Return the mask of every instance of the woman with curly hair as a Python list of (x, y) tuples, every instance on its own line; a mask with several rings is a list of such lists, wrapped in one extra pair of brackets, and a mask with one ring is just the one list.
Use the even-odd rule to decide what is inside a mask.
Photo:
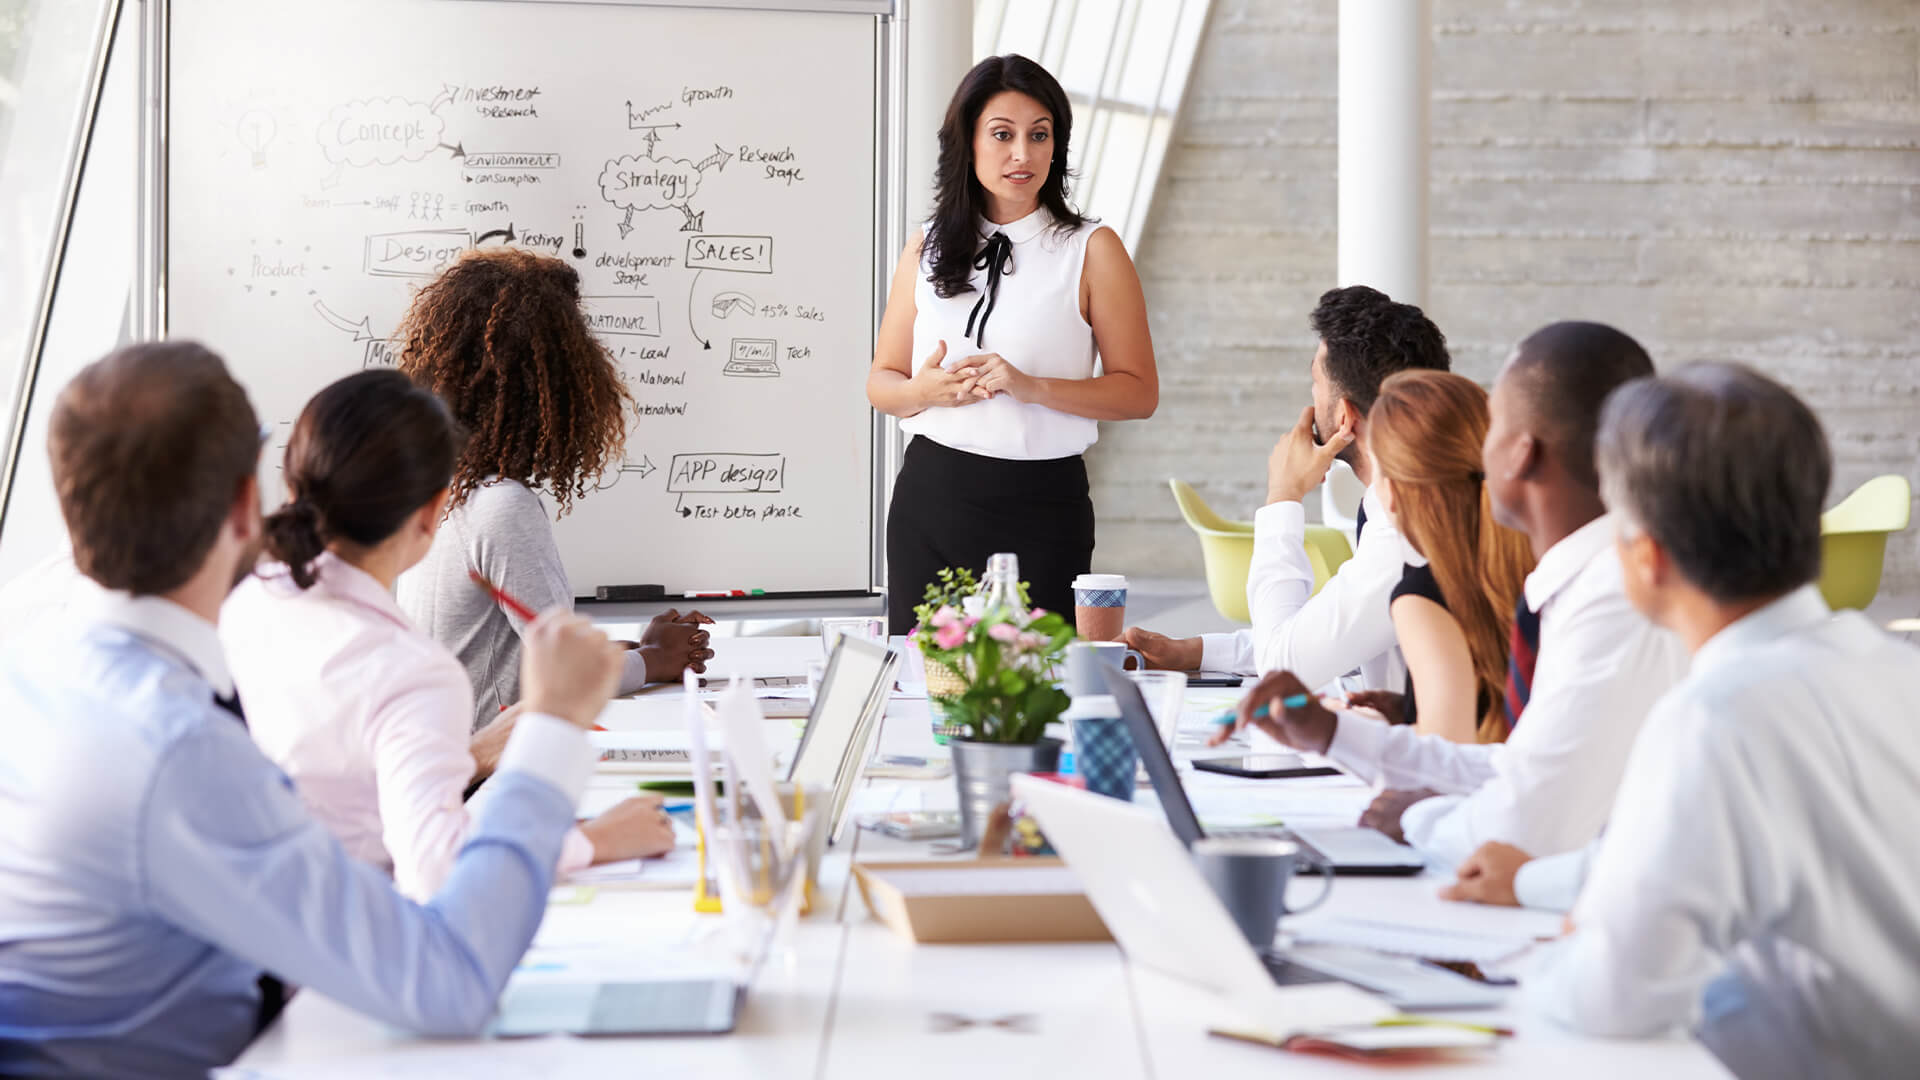
[[(454, 651), (468, 671), (476, 690), (476, 728), (519, 699), (521, 635), (528, 624), (469, 580), (475, 570), (535, 611), (571, 604), (574, 594), (554, 539), (543, 494), (563, 517), (622, 451), (629, 394), (605, 347), (592, 336), (581, 304), (578, 274), (567, 263), (514, 248), (491, 248), (469, 252), (418, 293), (398, 332), (401, 370), (442, 398), (469, 436), (454, 471), (448, 514), (425, 559), (400, 579), (397, 600), (412, 620)], [(629, 692), (650, 681), (676, 680), (689, 665), (699, 672), (712, 654), (704, 616), (669, 612), (655, 619), (629, 653), (620, 691)]]

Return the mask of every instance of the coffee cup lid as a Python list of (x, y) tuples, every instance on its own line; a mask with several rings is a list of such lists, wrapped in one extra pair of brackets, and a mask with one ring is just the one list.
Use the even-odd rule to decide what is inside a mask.
[(1109, 574), (1090, 573), (1077, 576), (1071, 586), (1076, 589), (1101, 590), (1109, 590), (1124, 589), (1128, 587), (1127, 577), (1120, 574)]

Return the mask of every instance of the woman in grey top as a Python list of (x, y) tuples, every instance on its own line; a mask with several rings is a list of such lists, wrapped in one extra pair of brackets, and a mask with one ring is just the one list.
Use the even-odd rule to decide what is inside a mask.
[[(577, 272), (559, 260), (508, 247), (471, 251), (418, 293), (400, 328), (400, 369), (441, 396), (470, 435), (452, 481), (450, 510), (425, 559), (398, 580), (397, 599), (412, 621), (456, 653), (476, 688), (476, 729), (518, 699), (523, 619), (496, 602), (469, 579), (475, 570), (536, 612), (571, 603), (574, 595), (554, 539), (543, 495), (563, 516), (622, 451), (628, 393), (604, 347), (592, 335), (581, 307)], [(704, 615), (669, 612), (654, 619), (638, 643), (630, 643), (620, 691), (629, 692), (648, 682), (678, 679), (689, 666), (700, 672), (712, 654)]]

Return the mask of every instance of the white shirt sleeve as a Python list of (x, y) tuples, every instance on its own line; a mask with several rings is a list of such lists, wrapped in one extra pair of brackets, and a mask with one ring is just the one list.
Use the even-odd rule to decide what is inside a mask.
[[(1474, 790), (1493, 776), (1493, 760), (1503, 751), (1500, 744), (1461, 744), (1436, 735), (1417, 733), (1411, 725), (1391, 725), (1374, 716), (1342, 711), (1326, 756), (1347, 771), (1367, 782), (1397, 789), (1431, 788), (1446, 794), (1463, 794)], [(1432, 799), (1414, 805), (1420, 808)]]
[(1605, 840), (1594, 856), (1591, 873), (1573, 913), (1576, 930), (1526, 982), (1537, 1006), (1562, 1023), (1595, 1035), (1643, 1037), (1695, 1021), (1703, 989), (1724, 967), (1719, 952), (1745, 918), (1741, 867), (1742, 827), (1766, 820), (1765, 793), (1728, 782), (1728, 749), (1707, 736), (1707, 729), (1682, 702), (1649, 720), (1620, 790)]
[(1551, 911), (1566, 912), (1572, 909), (1587, 875), (1591, 858), (1599, 843), (1599, 839), (1575, 851), (1531, 859), (1519, 867), (1514, 882), (1514, 891), (1519, 904), (1524, 907)]
[(1255, 515), (1255, 541), (1248, 581), (1248, 599), (1252, 625), (1251, 641), (1257, 673), (1289, 669), (1309, 687), (1322, 687), (1396, 647), (1388, 600), (1405, 567), (1404, 552), (1390, 523), (1369, 524), (1353, 557), (1341, 566), (1316, 595), (1313, 591), (1315, 576), (1305, 548), (1305, 511), (1299, 502), (1279, 502), (1261, 508)]
[(1675, 682), (1680, 664), (1678, 643), (1637, 614), (1620, 593), (1588, 601), (1583, 607), (1558, 613), (1550, 645), (1543, 639), (1532, 696), (1514, 733), (1499, 752), (1487, 757), (1493, 773), (1471, 795), (1447, 804), (1427, 802), (1412, 805), (1401, 822), (1408, 842), (1440, 861), (1458, 863), (1486, 841), (1503, 841), (1538, 857), (1576, 850), (1591, 841), (1605, 824), (1632, 745), (1654, 700)]
[(1200, 665), (1200, 670), (1224, 672), (1245, 675), (1257, 674), (1251, 634), (1250, 630), (1242, 629), (1231, 632), (1202, 634), (1202, 659)]

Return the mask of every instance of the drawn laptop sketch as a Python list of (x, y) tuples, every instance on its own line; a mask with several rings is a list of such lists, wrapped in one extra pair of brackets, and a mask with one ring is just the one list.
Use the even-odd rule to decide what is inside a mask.
[(1426, 865), (1422, 856), (1410, 847), (1395, 842), (1377, 830), (1360, 826), (1288, 828), (1275, 826), (1257, 828), (1205, 830), (1188, 798), (1173, 760), (1162, 742), (1147, 705), (1137, 685), (1123, 672), (1107, 668), (1104, 673), (1110, 691), (1115, 698), (1170, 827), (1186, 847), (1205, 837), (1273, 837), (1294, 840), (1340, 875), (1409, 876), (1420, 873)]
[(1400, 1008), (1423, 1010), (1486, 1007), (1500, 1003), (1503, 994), (1450, 971), (1415, 959), (1346, 946), (1304, 945), (1285, 950), (1255, 950), (1192, 862), (1183, 844), (1162, 819), (1143, 807), (1028, 775), (1012, 778), (1013, 796), (1038, 822), (1049, 843), (1062, 855), (1128, 960), (1226, 996), (1241, 1010), (1277, 1030), (1302, 1030), (1370, 1023), (1391, 1012), (1378, 1000), (1358, 993), (1365, 990)]
[(729, 358), (722, 370), (723, 375), (741, 377), (778, 377), (781, 373), (777, 360), (778, 343), (772, 339), (744, 338), (733, 338), (730, 343)]

